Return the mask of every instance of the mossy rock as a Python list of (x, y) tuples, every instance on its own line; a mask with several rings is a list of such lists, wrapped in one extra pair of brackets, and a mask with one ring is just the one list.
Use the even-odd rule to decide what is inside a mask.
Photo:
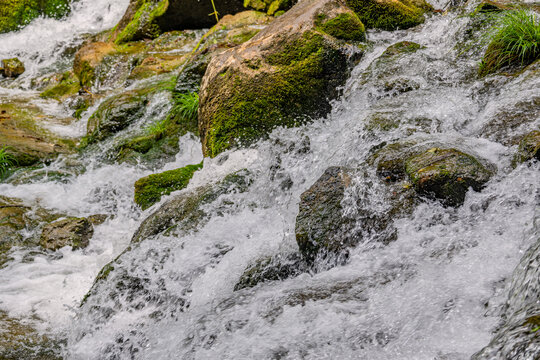
[(293, 253), (291, 254), (281, 254), (260, 259), (248, 266), (234, 287), (234, 291), (238, 291), (245, 288), (250, 288), (256, 286), (261, 283), (271, 281), (279, 281), (296, 276), (308, 270), (308, 266), (299, 253)]
[(523, 137), (519, 144), (518, 150), (515, 161), (521, 163), (533, 159), (540, 160), (540, 131), (536, 130), (529, 133)]
[(189, 165), (179, 169), (171, 170), (156, 174), (153, 174), (135, 181), (135, 203), (141, 207), (144, 210), (156, 203), (160, 201), (162, 196), (167, 195), (174, 191), (180, 190), (186, 187), (195, 172), (196, 171), (202, 168), (202, 163), (197, 165)]
[(68, 71), (68, 72), (63, 73), (58, 83), (47, 88), (39, 95), (43, 98), (47, 99), (51, 98), (60, 101), (64, 100), (71, 96), (76, 95), (80, 91), (81, 87), (79, 80), (73, 73)]
[(20, 29), (31, 22), (34, 19), (42, 15), (51, 18), (59, 19), (69, 14), (71, 8), (70, 6), (71, 0), (2, 0), (0, 3), (0, 33), (3, 33)]
[(405, 29), (416, 26), (424, 22), (424, 13), (433, 10), (431, 6), (423, 0), (347, 0), (347, 4), (354, 10), (366, 28), (375, 28), (385, 30)]
[(44, 115), (38, 107), (24, 103), (13, 102), (11, 103), (0, 103), (0, 144), (7, 147), (7, 151), (15, 158), (17, 166), (29, 166), (39, 162), (49, 162), (53, 160), (60, 154), (66, 154), (72, 152), (74, 145), (73, 141), (68, 139), (61, 139), (43, 127), (51, 118)]
[(345, 12), (347, 13), (341, 13), (334, 17), (329, 19), (321, 19), (318, 29), (338, 39), (357, 41), (364, 41), (366, 38), (365, 33), (365, 29), (363, 24), (355, 13)]
[(205, 156), (213, 157), (225, 150), (235, 146), (246, 146), (266, 135), (278, 126), (297, 126), (314, 117), (325, 115), (331, 108), (329, 101), (339, 95), (338, 87), (344, 84), (352, 67), (351, 50), (342, 41), (318, 30), (317, 25), (323, 12), (329, 19), (345, 13), (353, 14), (351, 10), (332, 0), (319, 0), (299, 3), (285, 14), (274, 21), (249, 41), (212, 59), (204, 76), (200, 92), (199, 131)]
[(87, 126), (87, 135), (88, 143), (105, 139), (119, 131), (124, 129), (137, 120), (144, 114), (148, 100), (147, 96), (136, 91), (130, 91), (111, 97), (103, 102), (89, 119)]
[(69, 218), (58, 220), (47, 225), (43, 228), (40, 240), (40, 245), (44, 248), (50, 250), (57, 250), (66, 246), (71, 246), (73, 250), (87, 247), (94, 231), (92, 223), (86, 218), (76, 218), (72, 217)]
[(250, 176), (247, 171), (243, 170), (227, 176), (222, 180), (216, 184), (206, 185), (186, 193), (178, 194), (167, 201), (158, 209), (144, 220), (133, 236), (132, 243), (136, 243), (153, 237), (158, 234), (174, 230), (185, 231), (189, 231), (195, 229), (204, 222), (208, 220), (208, 215), (204, 209), (204, 205), (212, 203), (222, 195), (230, 193), (241, 193), (246, 191), (251, 183)]
[(2, 60), (2, 67), (0, 67), (0, 75), (4, 75), (5, 77), (12, 78), (16, 78), (23, 74), (25, 71), (25, 67), (23, 63), (17, 58), (10, 58), (12, 59), (8, 59)]
[(473, 188), (476, 191), (480, 191), (491, 177), (493, 173), (472, 156), (464, 153), (455, 149), (448, 149), (432, 148), (424, 152), (406, 160), (405, 167), (406, 172), (414, 185), (417, 192), (428, 197), (439, 199), (445, 204), (455, 206), (461, 205), (464, 201), (469, 188)]

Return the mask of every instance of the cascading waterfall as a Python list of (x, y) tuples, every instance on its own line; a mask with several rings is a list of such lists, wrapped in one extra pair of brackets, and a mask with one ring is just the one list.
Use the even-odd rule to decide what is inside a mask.
[[(246, 149), (228, 151), (214, 159), (206, 158), (187, 188), (166, 198), (144, 212), (133, 204), (133, 182), (151, 173), (197, 163), (203, 160), (198, 140), (189, 134), (182, 137), (176, 159), (154, 170), (139, 164), (106, 164), (100, 150), (80, 159), (77, 155), (62, 156), (44, 171), (67, 171), (71, 175), (65, 182), (42, 177), (32, 182), (0, 184), (0, 195), (20, 198), (57, 212), (85, 216), (101, 213), (110, 216), (96, 231), (88, 249), (72, 251), (68, 247), (54, 253), (20, 248), (11, 254), (13, 260), (0, 270), (0, 309), (13, 317), (27, 318), (42, 332), (64, 340), (63, 356), (67, 359), (449, 359), (486, 358), (502, 347), (509, 349), (529, 335), (517, 334), (514, 327), (537, 313), (538, 284), (537, 267), (540, 215), (539, 162), (511, 165), (516, 146), (501, 140), (513, 138), (540, 126), (539, 109), (531, 108), (528, 122), (501, 130), (500, 113), (513, 111), (517, 104), (538, 101), (539, 78), (530, 71), (514, 77), (476, 78), (480, 52), (470, 45), (473, 20), (456, 10), (444, 15), (430, 15), (424, 24), (410, 30), (368, 32), (370, 44), (328, 116), (294, 129), (276, 128), (269, 137)], [(495, 174), (481, 192), (469, 191), (462, 207), (445, 207), (436, 201), (423, 201), (410, 216), (393, 218), (397, 239), (385, 246), (369, 236), (351, 250), (346, 263), (236, 291), (232, 290), (246, 268), (261, 257), (296, 253), (295, 224), (300, 197), (331, 165), (358, 168), (343, 202), (347, 216), (357, 217), (357, 204), (377, 214), (388, 211), (385, 190), (366, 163), (374, 147), (403, 138), (421, 144), (448, 146), (482, 157), (494, 165)], [(82, 0), (74, 4), (73, 15), (62, 21), (40, 18), (21, 31), (0, 36), (0, 58), (18, 56), (30, 66), (27, 74), (17, 81), (18, 90), (0, 88), (0, 97), (32, 96), (32, 90), (24, 90), (32, 77), (72, 62), (68, 49), (80, 43), (84, 33), (94, 33), (115, 26), (128, 1)], [(230, 173), (240, 174), (243, 179), (201, 206), (202, 214), (192, 224), (153, 234), (138, 242), (130, 242), (141, 223), (173, 196), (203, 191), (211, 184), (221, 184)], [(399, 41), (415, 41), (423, 47), (386, 66), (377, 60), (386, 48)], [(366, 125), (371, 116), (382, 113), (395, 115), (401, 120), (388, 131)], [(156, 94), (146, 114), (134, 128), (166, 112), (165, 102)], [(88, 115), (79, 122), (50, 130), (80, 135)], [(116, 258), (106, 270), (106, 280), (93, 283), (101, 268)], [(407, 86), (405, 92), (385, 84), (389, 78)], [(536, 354), (540, 344), (529, 344), (529, 354)], [(482, 354), (478, 353), (491, 342), (496, 331), (499, 337)], [(515, 358), (530, 359), (518, 352)], [(55, 110), (42, 103), (43, 110)]]

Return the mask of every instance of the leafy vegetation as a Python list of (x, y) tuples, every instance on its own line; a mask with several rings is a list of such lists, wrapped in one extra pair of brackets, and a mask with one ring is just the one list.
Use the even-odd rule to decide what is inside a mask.
[(185, 93), (179, 94), (174, 96), (174, 104), (173, 108), (171, 112), (176, 117), (186, 121), (191, 121), (197, 119), (197, 112), (199, 104), (199, 97), (197, 93), (193, 92), (191, 93)]
[(515, 67), (528, 65), (540, 58), (540, 20), (537, 14), (524, 9), (505, 11), (499, 16), (495, 13), (496, 24), (489, 36), (490, 41), (479, 70), (479, 74), (483, 76), (493, 73), (507, 66)]
[(158, 137), (160, 136), (167, 130), (168, 126), (168, 119), (164, 119), (162, 120), (151, 124), (145, 128), (145, 133), (148, 135), (153, 135)]
[(0, 177), (3, 177), (9, 169), (17, 163), (16, 159), (8, 152), (8, 147), (3, 146), (0, 150)]

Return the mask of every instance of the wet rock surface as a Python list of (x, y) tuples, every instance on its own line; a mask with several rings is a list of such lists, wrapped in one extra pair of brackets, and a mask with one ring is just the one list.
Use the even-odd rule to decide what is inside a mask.
[(87, 218), (67, 218), (50, 223), (43, 228), (40, 240), (40, 245), (44, 248), (50, 250), (57, 250), (66, 246), (71, 246), (74, 250), (87, 247), (94, 231), (92, 223)]
[[(330, 109), (329, 101), (339, 94), (337, 87), (344, 84), (352, 64), (350, 54), (355, 51), (353, 47), (317, 30), (318, 16), (322, 14), (330, 19), (340, 14), (355, 14), (343, 4), (329, 0), (310, 0), (298, 4), (247, 42), (216, 57), (211, 60), (201, 86), (201, 106), (199, 110), (199, 130), (205, 155), (213, 157), (230, 147), (248, 144), (267, 134), (276, 126), (294, 126), (312, 117), (326, 114)], [(251, 120), (246, 121), (248, 113)]]

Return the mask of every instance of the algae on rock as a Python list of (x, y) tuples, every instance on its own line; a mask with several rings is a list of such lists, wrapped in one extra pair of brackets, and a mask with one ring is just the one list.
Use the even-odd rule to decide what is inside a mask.
[[(284, 15), (278, 18), (249, 41), (213, 58), (208, 67), (201, 86), (201, 106), (199, 110), (199, 130), (205, 156), (213, 157), (225, 150), (237, 145), (247, 145), (266, 135), (278, 126), (295, 126), (315, 117), (325, 115), (331, 109), (329, 101), (339, 95), (338, 87), (344, 84), (352, 65), (351, 54), (360, 54), (360, 49), (316, 29), (322, 13), (329, 18), (334, 18), (342, 14), (354, 15), (352, 11), (336, 0), (312, 0), (298, 3)], [(355, 26), (359, 32), (364, 29), (358, 21)]]
[(171, 170), (156, 174), (153, 174), (135, 181), (135, 203), (137, 204), (144, 210), (156, 203), (159, 202), (162, 196), (167, 195), (174, 191), (180, 190), (186, 187), (195, 172), (196, 171), (202, 168), (202, 163), (197, 165), (189, 165), (179, 169)]

